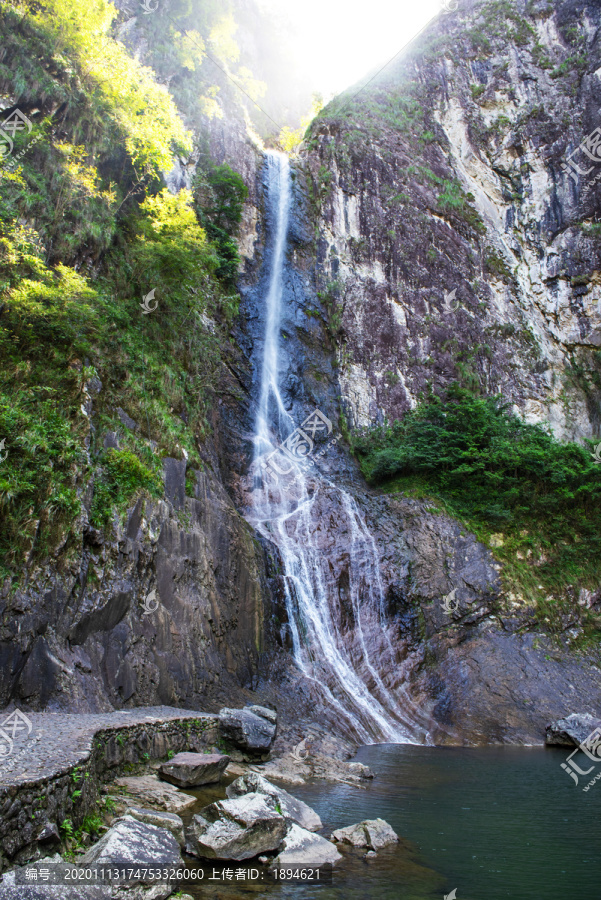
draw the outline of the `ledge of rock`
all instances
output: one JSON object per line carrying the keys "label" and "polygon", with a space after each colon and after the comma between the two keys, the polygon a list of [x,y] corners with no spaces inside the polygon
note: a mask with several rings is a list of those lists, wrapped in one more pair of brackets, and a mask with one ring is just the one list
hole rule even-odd
{"label": "ledge of rock", "polygon": [[194,787],[208,784],[219,783],[230,760],[230,756],[219,754],[206,754],[183,752],[173,757],[170,761],[161,765],[159,769],[160,778],[180,787]]}
{"label": "ledge of rock", "polygon": [[574,713],[547,726],[546,731],[546,745],[578,746],[586,740],[596,729],[601,728],[601,720],[587,713]]}

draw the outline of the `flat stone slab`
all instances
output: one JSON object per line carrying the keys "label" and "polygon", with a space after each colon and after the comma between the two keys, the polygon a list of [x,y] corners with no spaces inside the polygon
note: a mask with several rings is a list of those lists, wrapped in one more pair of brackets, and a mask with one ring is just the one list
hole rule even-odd
{"label": "flat stone slab", "polygon": [[195,787],[206,784],[219,783],[230,760],[229,756],[221,754],[206,754],[190,752],[182,752],[177,754],[170,760],[159,767],[160,778],[180,787]]}
{"label": "flat stone slab", "polygon": [[193,806],[196,802],[196,798],[181,792],[175,787],[160,781],[156,775],[147,775],[143,776],[130,776],[117,778],[110,787],[116,786],[136,798],[139,803],[172,813],[178,813]]}
{"label": "flat stone slab", "polygon": [[[67,773],[88,759],[92,751],[94,738],[99,731],[114,729],[116,733],[124,727],[144,724],[160,726],[163,722],[191,719],[200,719],[213,722],[218,719],[217,715],[170,707],[160,706],[115,711],[95,714],[68,714],[60,712],[24,712],[31,725],[31,729],[21,724],[11,743],[10,754],[0,758],[0,786],[34,783]],[[9,714],[8,710],[0,713],[0,722],[4,721]]]}

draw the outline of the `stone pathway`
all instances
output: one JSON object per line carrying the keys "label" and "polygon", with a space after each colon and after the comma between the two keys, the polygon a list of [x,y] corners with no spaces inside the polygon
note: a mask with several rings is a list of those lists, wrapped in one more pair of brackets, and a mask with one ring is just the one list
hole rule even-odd
{"label": "stone pathway", "polygon": [[59,712],[32,712],[22,713],[18,710],[0,712],[0,786],[15,785],[55,776],[69,771],[89,755],[95,734],[104,729],[113,729],[117,732],[124,727],[145,724],[159,725],[163,722],[189,719],[215,720],[219,718],[214,714],[162,706],[89,714],[71,714]]}

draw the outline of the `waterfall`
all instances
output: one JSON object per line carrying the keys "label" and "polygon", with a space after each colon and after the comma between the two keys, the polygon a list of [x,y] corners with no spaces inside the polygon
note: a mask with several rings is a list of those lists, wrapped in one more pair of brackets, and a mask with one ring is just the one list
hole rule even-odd
{"label": "waterfall", "polygon": [[[269,476],[263,462],[299,425],[286,410],[280,391],[280,334],[287,239],[291,201],[290,163],[284,154],[269,151],[266,156],[267,214],[270,241],[265,316],[265,333],[260,370],[259,397],[254,432],[254,459],[248,519],[261,534],[278,547],[283,567],[283,584],[296,664],[346,729],[366,743],[382,741],[406,743],[427,732],[424,721],[400,686],[393,691],[386,684],[382,673],[398,666],[384,613],[384,598],[377,550],[355,500],[345,490],[313,469],[309,472],[302,464],[285,474],[280,465]],[[346,536],[347,555],[331,543],[331,535],[323,526],[324,517],[331,516],[336,515],[335,532]],[[333,564],[345,572],[346,587],[341,592],[332,581],[331,570]]]}

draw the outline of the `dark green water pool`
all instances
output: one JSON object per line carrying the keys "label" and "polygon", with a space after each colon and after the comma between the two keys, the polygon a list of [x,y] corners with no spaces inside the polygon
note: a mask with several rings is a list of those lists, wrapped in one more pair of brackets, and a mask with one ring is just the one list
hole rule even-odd
{"label": "dark green water pool", "polygon": [[361,852],[345,860],[334,870],[333,885],[261,886],[198,888],[196,897],[292,897],[304,900],[359,900],[439,900],[456,888],[456,900],[601,900],[601,781],[584,794],[559,766],[567,755],[567,750],[534,748],[431,748],[395,745],[380,745],[361,748],[356,758],[377,772],[377,777],[366,788],[322,783],[290,788],[290,792],[309,803],[318,812],[328,830],[379,816],[387,820],[403,839],[397,848],[381,851],[375,860],[365,860]]}

